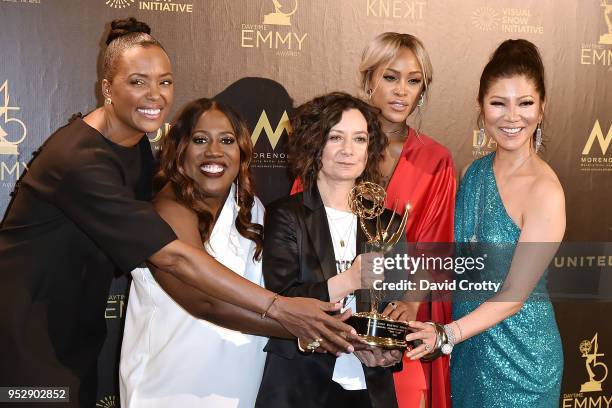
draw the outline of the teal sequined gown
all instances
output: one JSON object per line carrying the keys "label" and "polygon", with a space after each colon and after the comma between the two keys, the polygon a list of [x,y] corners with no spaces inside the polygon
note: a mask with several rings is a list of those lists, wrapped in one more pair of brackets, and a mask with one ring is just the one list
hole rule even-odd
{"label": "teal sequined gown", "polygon": [[[536,300],[528,300],[517,314],[506,319],[490,329],[457,345],[451,354],[451,370],[452,402],[454,408],[503,407],[558,407],[563,363],[563,353],[553,308],[549,299],[545,296]],[[474,162],[468,170],[461,184],[457,197],[455,221],[455,242],[478,242],[502,248],[493,262],[487,262],[487,277],[503,281],[510,264],[513,250],[519,238],[520,230],[508,215],[501,200],[493,172],[493,153]],[[483,302],[484,298],[462,300],[459,292],[453,302],[453,319],[457,320],[470,312]],[[546,278],[542,277],[534,292],[546,294]]]}

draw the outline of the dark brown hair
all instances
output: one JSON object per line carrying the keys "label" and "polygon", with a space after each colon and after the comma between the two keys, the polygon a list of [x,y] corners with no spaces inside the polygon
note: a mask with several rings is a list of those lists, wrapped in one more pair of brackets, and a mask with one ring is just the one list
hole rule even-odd
{"label": "dark brown hair", "polygon": [[384,150],[388,143],[387,136],[381,131],[378,118],[379,110],[369,105],[363,101],[348,94],[339,92],[335,92],[326,95],[320,96],[298,107],[291,123],[292,131],[288,144],[288,150],[292,172],[301,178],[305,189],[309,189],[316,180],[317,175],[322,166],[321,157],[330,131],[341,119],[343,112],[352,109],[358,109],[366,120],[368,135],[368,156],[366,166],[364,171],[357,181],[368,181],[379,183],[381,178],[379,165],[383,158]]}
{"label": "dark brown hair", "polygon": [[242,236],[255,242],[256,248],[254,259],[260,259],[263,246],[263,225],[251,222],[251,211],[254,201],[253,186],[249,169],[253,151],[252,141],[248,130],[244,122],[236,112],[228,106],[214,100],[206,98],[201,98],[186,104],[174,120],[168,135],[163,139],[160,160],[160,170],[156,177],[156,183],[170,183],[178,202],[195,211],[198,217],[200,234],[203,242],[207,242],[212,231],[214,216],[203,203],[204,195],[198,185],[187,173],[183,166],[186,159],[186,152],[191,140],[191,136],[194,128],[202,114],[210,110],[217,110],[223,113],[229,121],[235,134],[240,153],[240,163],[239,172],[237,177],[239,185],[237,201],[240,208],[235,223],[236,228]]}
{"label": "dark brown hair", "polygon": [[502,78],[507,78],[519,75],[523,75],[532,81],[539,94],[541,101],[545,101],[546,91],[545,92],[544,68],[538,48],[532,43],[524,39],[518,39],[514,40],[507,40],[501,43],[490,58],[481,75],[478,96],[478,102],[482,106],[485,95],[495,80]]}
{"label": "dark brown hair", "polygon": [[[484,69],[481,76],[478,95],[478,102],[482,110],[485,95],[494,82],[501,78],[507,78],[515,76],[523,76],[532,81],[540,97],[541,102],[545,102],[546,92],[545,87],[544,68],[539,50],[534,44],[527,40],[523,39],[510,39],[501,43],[494,52]],[[535,139],[535,131],[532,139]]]}
{"label": "dark brown hair", "polygon": [[104,54],[103,61],[103,78],[111,81],[115,74],[116,64],[119,58],[125,50],[138,46],[143,47],[156,46],[165,51],[162,45],[154,38],[150,35],[151,29],[146,23],[138,21],[133,17],[130,18],[113,20],[111,24],[111,29],[106,40],[107,47]]}

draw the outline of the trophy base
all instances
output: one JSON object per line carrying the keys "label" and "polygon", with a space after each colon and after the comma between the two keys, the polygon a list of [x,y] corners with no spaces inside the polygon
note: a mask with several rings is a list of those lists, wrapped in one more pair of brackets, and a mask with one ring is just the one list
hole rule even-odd
{"label": "trophy base", "polygon": [[268,25],[281,25],[290,26],[291,24],[290,20],[290,16],[286,15],[282,13],[271,13],[264,15],[264,17],[263,24]]}
{"label": "trophy base", "polygon": [[352,315],[346,322],[356,330],[358,335],[366,344],[386,349],[406,349],[409,343],[404,339],[408,332],[408,327],[406,323],[393,320],[374,312],[359,312]]}
{"label": "trophy base", "polygon": [[608,33],[600,36],[599,40],[599,44],[612,44],[612,34]]}
{"label": "trophy base", "polygon": [[595,392],[602,391],[602,389],[601,382],[591,381],[592,382],[582,383],[580,392]]}

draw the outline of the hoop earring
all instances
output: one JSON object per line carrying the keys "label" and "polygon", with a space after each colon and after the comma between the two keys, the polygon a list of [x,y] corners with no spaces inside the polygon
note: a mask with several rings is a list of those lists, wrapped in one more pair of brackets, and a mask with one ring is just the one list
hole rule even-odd
{"label": "hoop earring", "polygon": [[373,94],[373,90],[371,88],[366,91],[367,99],[367,100],[371,100],[372,94]]}
{"label": "hoop earring", "polygon": [[536,154],[537,154],[542,144],[542,136],[541,123],[538,123],[536,130],[535,146],[535,150]]}
{"label": "hoop earring", "polygon": [[112,99],[110,97],[106,97],[104,103],[107,105],[111,105],[112,103]]}

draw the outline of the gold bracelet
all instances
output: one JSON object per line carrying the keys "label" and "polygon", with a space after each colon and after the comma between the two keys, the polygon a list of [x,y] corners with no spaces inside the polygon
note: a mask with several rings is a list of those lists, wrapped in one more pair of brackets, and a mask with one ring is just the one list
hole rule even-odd
{"label": "gold bracelet", "polygon": [[280,295],[276,293],[268,306],[265,310],[261,315],[261,319],[265,319],[267,314],[272,306],[279,297]]}

